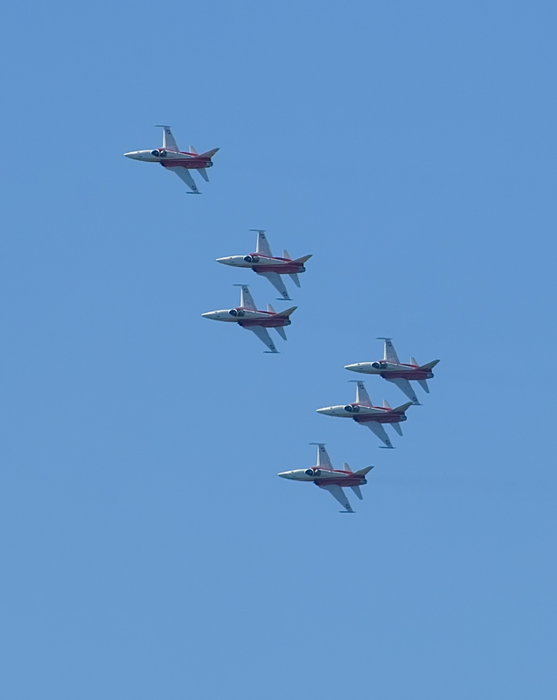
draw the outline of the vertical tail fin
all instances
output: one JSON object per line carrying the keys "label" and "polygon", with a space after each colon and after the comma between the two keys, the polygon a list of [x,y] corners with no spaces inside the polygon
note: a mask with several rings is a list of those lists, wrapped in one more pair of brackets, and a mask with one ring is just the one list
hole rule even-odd
{"label": "vertical tail fin", "polygon": [[344,471],[351,472],[353,471],[351,469],[347,463],[343,463],[343,467]]}
{"label": "vertical tail fin", "polygon": [[192,144],[191,146],[190,144],[189,148],[189,152],[193,154],[197,155],[198,153]]}
{"label": "vertical tail fin", "polygon": [[419,364],[414,357],[411,357],[410,360],[410,364],[415,366],[419,366]]}
{"label": "vertical tail fin", "polygon": [[291,260],[291,257],[286,249],[284,249],[283,252],[283,258],[289,260]]}
{"label": "vertical tail fin", "polygon": [[389,403],[385,398],[383,401],[383,407],[390,410],[391,408],[390,404]]}

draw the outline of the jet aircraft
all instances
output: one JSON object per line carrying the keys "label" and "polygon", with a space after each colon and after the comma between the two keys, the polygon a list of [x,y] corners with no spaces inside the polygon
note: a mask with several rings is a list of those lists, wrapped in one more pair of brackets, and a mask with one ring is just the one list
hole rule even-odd
{"label": "jet aircraft", "polygon": [[180,152],[178,146],[169,126],[163,125],[156,125],[163,128],[163,144],[161,149],[133,151],[123,154],[129,158],[149,162],[159,163],[168,170],[177,174],[192,191],[187,194],[201,194],[190,172],[192,169],[197,170],[202,177],[208,182],[207,168],[213,167],[212,158],[219,149],[218,148],[199,154],[192,145],[189,152]]}
{"label": "jet aircraft", "polygon": [[382,424],[390,423],[397,433],[402,436],[402,430],[399,423],[408,420],[404,412],[412,405],[412,401],[392,409],[385,399],[383,407],[378,407],[373,405],[362,381],[357,381],[356,402],[346,405],[340,405],[317,409],[317,413],[338,417],[352,418],[356,422],[369,428],[384,444],[388,448],[394,448]]}
{"label": "jet aircraft", "polygon": [[416,405],[421,405],[409,381],[417,381],[428,394],[430,391],[426,380],[434,377],[432,370],[441,360],[435,360],[420,366],[412,356],[409,364],[400,363],[398,356],[390,338],[377,338],[384,341],[384,355],[383,360],[372,362],[366,362],[347,365],[344,369],[367,374],[376,374],[393,383]]}
{"label": "jet aircraft", "polygon": [[283,300],[290,300],[286,287],[282,279],[281,275],[289,274],[296,286],[301,287],[298,275],[306,270],[304,263],[313,255],[307,255],[293,260],[285,249],[282,258],[273,256],[264,230],[251,230],[257,232],[256,252],[244,256],[238,255],[218,258],[217,262],[235,267],[250,268],[257,274],[265,276],[270,282],[281,294]]}
{"label": "jet aircraft", "polygon": [[367,467],[353,473],[348,465],[344,463],[344,470],[333,469],[329,456],[323,443],[309,443],[317,445],[317,465],[309,469],[300,469],[278,473],[279,477],[300,481],[311,481],[319,487],[326,490],[345,508],[341,513],[354,513],[349,501],[342,487],[350,487],[359,499],[363,499],[359,486],[367,484],[366,475],[373,467]]}
{"label": "jet aircraft", "polygon": [[232,309],[220,310],[203,313],[204,318],[228,322],[235,322],[242,327],[254,332],[257,337],[268,347],[270,353],[278,353],[276,348],[268,332],[267,328],[274,328],[285,341],[287,339],[284,327],[291,324],[290,315],[296,310],[295,306],[277,313],[271,305],[267,305],[267,311],[257,310],[255,303],[247,285],[233,285],[241,287],[240,305]]}

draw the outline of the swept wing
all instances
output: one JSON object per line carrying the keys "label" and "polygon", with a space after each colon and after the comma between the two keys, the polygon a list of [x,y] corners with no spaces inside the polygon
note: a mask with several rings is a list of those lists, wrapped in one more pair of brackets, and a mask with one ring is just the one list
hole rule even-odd
{"label": "swept wing", "polygon": [[197,194],[201,194],[197,187],[193,178],[191,174],[188,169],[183,167],[178,166],[176,167],[166,168],[175,173],[178,177],[184,181],[187,186],[191,189],[193,193]]}
{"label": "swept wing", "polygon": [[282,276],[275,272],[262,272],[258,274],[266,277],[269,281],[278,291],[282,296],[283,300],[290,300],[287,290],[283,281],[281,277]]}
{"label": "swept wing", "polygon": [[246,329],[253,332],[269,349],[270,353],[279,353],[275,346],[266,328],[262,326],[250,326]]}
{"label": "swept wing", "polygon": [[343,488],[337,485],[328,485],[324,484],[319,487],[325,489],[330,492],[333,497],[343,506],[345,510],[344,512],[350,513],[354,512],[344,492]]}
{"label": "swept wing", "polygon": [[389,378],[387,374],[384,378],[396,385],[415,405],[420,405],[420,403],[409,381],[409,380],[401,378]]}
{"label": "swept wing", "polygon": [[371,421],[360,424],[367,426],[388,448],[393,448],[392,444],[382,424],[376,422]]}

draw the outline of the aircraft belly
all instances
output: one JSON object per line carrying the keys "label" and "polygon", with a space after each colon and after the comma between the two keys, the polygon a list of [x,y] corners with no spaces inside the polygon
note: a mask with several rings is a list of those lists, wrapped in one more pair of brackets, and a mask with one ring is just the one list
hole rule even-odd
{"label": "aircraft belly", "polygon": [[364,424],[369,422],[388,423],[394,423],[404,421],[408,418],[402,414],[390,414],[385,415],[376,415],[364,416],[352,417],[355,422]]}

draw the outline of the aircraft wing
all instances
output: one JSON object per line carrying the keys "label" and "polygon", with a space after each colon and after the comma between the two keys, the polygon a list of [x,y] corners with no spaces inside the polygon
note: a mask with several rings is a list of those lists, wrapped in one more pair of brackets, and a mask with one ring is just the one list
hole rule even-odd
{"label": "aircraft wing", "polygon": [[256,230],[258,235],[257,238],[256,248],[256,252],[267,256],[272,257],[272,253],[264,230]]}
{"label": "aircraft wing", "polygon": [[409,380],[401,378],[389,378],[388,376],[384,377],[389,381],[396,385],[415,405],[420,405],[420,403],[409,381]]}
{"label": "aircraft wing", "polygon": [[271,353],[278,353],[278,352],[266,328],[262,326],[249,326],[247,329],[255,333],[255,334],[269,349]]}
{"label": "aircraft wing", "polygon": [[325,489],[330,492],[333,497],[342,505],[347,513],[354,513],[354,512],[343,490],[343,488],[337,485],[328,485],[324,484],[319,487]]}
{"label": "aircraft wing", "polygon": [[193,193],[197,194],[201,194],[188,168],[181,167],[166,168],[174,173],[181,179],[185,182],[187,186],[191,189]]}
{"label": "aircraft wing", "polygon": [[398,356],[392,342],[392,338],[384,338],[384,360],[391,362],[395,364],[400,364]]}
{"label": "aircraft wing", "polygon": [[273,272],[262,272],[258,273],[266,277],[269,281],[279,292],[284,300],[290,300],[287,290],[281,276],[277,273]]}
{"label": "aircraft wing", "polygon": [[369,428],[388,448],[393,448],[392,444],[383,426],[379,422],[369,421],[361,424]]}

